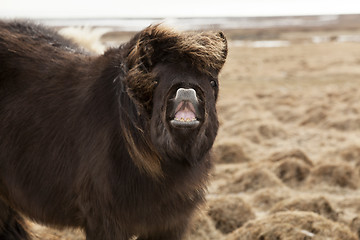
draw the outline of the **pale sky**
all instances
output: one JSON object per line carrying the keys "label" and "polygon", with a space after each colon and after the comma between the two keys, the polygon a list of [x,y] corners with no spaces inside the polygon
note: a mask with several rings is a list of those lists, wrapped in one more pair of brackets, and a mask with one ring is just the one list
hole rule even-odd
{"label": "pale sky", "polygon": [[125,1],[119,0],[35,0],[0,0],[0,18],[17,18],[21,17],[30,18],[107,18],[138,17],[215,17],[231,16],[233,17],[250,16],[275,16],[294,15],[345,14],[353,14],[360,13],[360,0],[340,0],[336,1],[330,0],[179,0],[175,1],[167,0],[127,0]]}

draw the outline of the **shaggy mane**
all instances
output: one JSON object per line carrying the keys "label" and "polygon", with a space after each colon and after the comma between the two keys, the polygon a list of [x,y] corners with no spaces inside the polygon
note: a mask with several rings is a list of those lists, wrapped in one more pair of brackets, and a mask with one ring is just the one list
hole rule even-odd
{"label": "shaggy mane", "polygon": [[222,32],[215,33],[209,32],[205,33],[183,32],[177,32],[161,25],[153,25],[145,29],[139,33],[128,44],[129,51],[126,58],[127,75],[125,81],[129,89],[129,95],[134,97],[144,106],[148,113],[151,111],[151,104],[153,90],[156,85],[156,80],[151,71],[156,64],[162,62],[174,63],[185,62],[189,63],[193,68],[202,73],[212,76],[218,74],[225,62],[228,50],[226,39]]}

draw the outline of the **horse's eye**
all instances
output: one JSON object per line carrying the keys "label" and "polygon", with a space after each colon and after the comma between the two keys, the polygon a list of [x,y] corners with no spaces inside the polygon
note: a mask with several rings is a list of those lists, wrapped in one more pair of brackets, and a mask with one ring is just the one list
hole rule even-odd
{"label": "horse's eye", "polygon": [[217,86],[217,84],[215,80],[211,80],[213,81],[210,81],[210,83],[213,88]]}

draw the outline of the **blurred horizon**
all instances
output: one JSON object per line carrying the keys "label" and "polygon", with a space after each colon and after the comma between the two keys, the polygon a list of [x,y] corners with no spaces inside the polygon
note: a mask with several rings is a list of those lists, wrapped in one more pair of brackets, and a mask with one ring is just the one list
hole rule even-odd
{"label": "blurred horizon", "polygon": [[323,15],[356,14],[360,14],[360,5],[357,0],[351,0],[333,1],[319,0],[315,1],[309,0],[244,0],[240,1],[236,0],[224,0],[220,1],[208,0],[201,0],[193,1],[189,0],[175,1],[154,0],[150,1],[143,0],[139,0],[135,2],[114,0],[104,0],[100,2],[92,0],[79,0],[75,1],[69,0],[63,0],[61,4],[56,2],[43,0],[34,0],[30,1],[22,0],[0,0],[0,18],[24,18],[47,19],[106,19],[129,18],[200,18],[223,17],[260,17],[283,16],[300,16]]}
{"label": "blurred horizon", "polygon": [[79,26],[92,27],[109,28],[118,31],[137,31],[152,24],[156,24],[160,23],[183,30],[208,29],[255,29],[278,28],[305,28],[303,27],[309,28],[330,26],[334,27],[338,26],[356,27],[358,22],[360,19],[360,14],[353,14],[351,15],[331,15],[297,16],[255,17],[219,17],[207,18],[203,17],[193,18],[114,18],[84,18],[80,19],[76,18],[66,19],[62,18],[54,19],[35,19],[38,21],[47,25],[56,27]]}

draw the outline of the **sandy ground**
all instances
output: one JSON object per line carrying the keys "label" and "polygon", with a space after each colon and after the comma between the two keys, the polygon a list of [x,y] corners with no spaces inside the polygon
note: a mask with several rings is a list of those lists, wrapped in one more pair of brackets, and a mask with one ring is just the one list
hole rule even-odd
{"label": "sandy ground", "polygon": [[[360,75],[360,43],[348,43],[330,42],[317,44],[302,40],[293,42],[290,46],[275,48],[258,48],[238,47],[230,41],[229,56],[226,65],[221,74],[221,90],[218,106],[218,110],[221,126],[214,148],[216,165],[209,188],[208,203],[194,220],[193,227],[188,236],[188,240],[215,240],[256,239],[263,240],[282,239],[301,240],[306,239],[323,240],[327,239],[356,240],[360,234],[360,91],[359,87]],[[30,223],[35,239],[85,239],[80,231],[57,231]],[[306,38],[311,34],[305,31],[302,35],[287,33],[288,38]]]}
{"label": "sandy ground", "polygon": [[209,191],[208,215],[217,229],[225,239],[358,239],[357,235],[360,230],[359,212],[360,208],[359,176],[360,154],[360,106],[358,102],[360,95],[359,87],[360,67],[360,43],[329,43],[315,44],[303,43],[281,48],[231,48],[229,59],[222,74],[221,97],[218,105],[221,127],[215,147],[217,155],[217,164]]}

